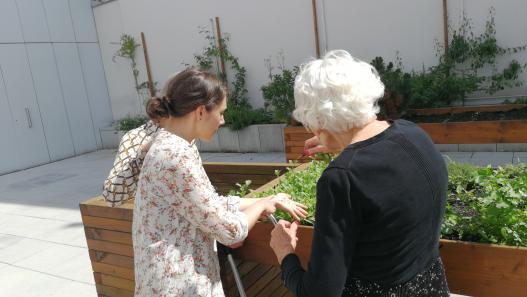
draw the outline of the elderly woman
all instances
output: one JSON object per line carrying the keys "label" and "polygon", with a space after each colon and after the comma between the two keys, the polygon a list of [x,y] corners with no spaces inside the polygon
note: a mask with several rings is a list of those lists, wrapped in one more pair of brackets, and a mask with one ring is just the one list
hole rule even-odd
{"label": "elderly woman", "polygon": [[317,185],[316,219],[310,259],[306,272],[295,253],[297,222],[280,221],[272,232],[271,246],[281,264],[283,280],[287,288],[297,296],[450,296],[439,252],[440,229],[446,201],[447,173],[443,159],[426,133],[413,123],[404,120],[388,121],[377,120],[378,107],[376,102],[384,95],[384,87],[377,73],[373,67],[342,50],[328,52],[322,59],[312,61],[303,66],[295,82],[295,117],[317,136],[306,143],[306,149],[339,153],[319,178]]}

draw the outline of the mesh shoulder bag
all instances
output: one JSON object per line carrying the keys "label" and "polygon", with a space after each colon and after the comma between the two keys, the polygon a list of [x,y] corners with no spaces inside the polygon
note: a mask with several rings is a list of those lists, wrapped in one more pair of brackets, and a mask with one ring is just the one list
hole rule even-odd
{"label": "mesh shoulder bag", "polygon": [[125,201],[134,198],[140,171],[146,152],[141,149],[144,145],[149,144],[154,138],[155,134],[159,128],[152,121],[148,121],[147,123],[135,129],[131,130],[124,135],[121,140],[118,148],[118,152],[109,175],[104,182],[102,195],[108,204],[113,207],[121,204]]}

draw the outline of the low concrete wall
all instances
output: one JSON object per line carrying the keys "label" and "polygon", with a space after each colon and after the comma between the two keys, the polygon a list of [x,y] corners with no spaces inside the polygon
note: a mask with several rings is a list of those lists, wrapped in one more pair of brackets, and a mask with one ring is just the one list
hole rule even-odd
{"label": "low concrete wall", "polygon": [[[197,144],[200,152],[284,152],[284,139],[283,130],[286,124],[263,124],[261,125],[253,125],[238,131],[231,131],[229,128],[221,127],[210,142],[197,140]],[[116,130],[113,126],[100,129],[103,149],[116,149],[121,139],[125,132]]]}
{"label": "low concrete wall", "polygon": [[202,141],[198,141],[198,147],[201,152],[284,152],[284,141],[283,130],[286,125],[284,124],[263,124],[261,125],[252,125],[241,130],[237,131],[233,131],[225,127],[220,128],[214,137],[210,142]]}

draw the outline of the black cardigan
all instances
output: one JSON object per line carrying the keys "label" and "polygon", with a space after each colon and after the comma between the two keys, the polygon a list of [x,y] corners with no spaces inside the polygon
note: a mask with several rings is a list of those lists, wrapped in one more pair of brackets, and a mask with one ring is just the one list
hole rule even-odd
{"label": "black cardigan", "polygon": [[421,272],[427,269],[439,255],[438,248],[441,224],[444,213],[448,175],[444,161],[427,134],[412,122],[397,120],[386,130],[370,139],[349,145],[324,171],[317,184],[316,220],[311,255],[307,271],[303,270],[296,254],[289,254],[282,260],[282,278],[287,288],[297,296],[340,296],[348,278],[356,278],[388,286],[405,283]]}

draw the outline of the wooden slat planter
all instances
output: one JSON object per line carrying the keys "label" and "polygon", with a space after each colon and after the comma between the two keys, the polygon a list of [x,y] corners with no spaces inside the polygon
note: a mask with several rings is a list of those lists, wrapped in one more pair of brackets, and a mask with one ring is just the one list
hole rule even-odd
{"label": "wooden slat planter", "polygon": [[[440,249],[451,291],[455,293],[481,297],[523,297],[527,291],[527,249],[511,247],[442,240]],[[131,233],[133,202],[128,202],[116,208],[107,207],[101,196],[84,202],[80,205],[97,291],[100,297],[114,297],[133,296],[134,281]],[[235,251],[234,255],[248,296],[293,296],[283,287],[280,277],[280,271],[276,258],[269,245],[270,235],[272,225],[268,223],[257,223],[250,233],[243,246]],[[299,240],[297,251],[305,268],[310,254],[313,231],[312,227],[300,226],[298,233]],[[233,297],[238,295],[230,269],[224,259],[220,259],[223,285],[227,296]],[[278,183],[279,177],[258,188],[257,192],[267,190]],[[304,164],[294,169],[301,170],[309,164]]]}
{"label": "wooden slat planter", "polygon": [[[527,120],[507,120],[505,121],[482,121],[462,122],[440,123],[423,123],[417,124],[424,130],[425,130],[436,144],[472,144],[495,143],[527,143]],[[284,132],[286,160],[296,160],[300,162],[305,162],[311,159],[302,155],[305,140],[310,138],[314,135],[301,127],[285,127]]]}
{"label": "wooden slat planter", "polygon": [[[450,289],[452,293],[483,297],[525,297],[527,292],[527,248],[523,248],[445,240],[441,240],[440,252],[445,268]],[[277,266],[278,262],[272,250],[269,246],[270,234],[273,227],[270,223],[257,223],[250,233],[243,246],[235,251],[235,257],[242,260]],[[298,237],[297,252],[304,268],[306,268],[310,253],[313,234],[313,227],[300,226],[298,230]]]}
{"label": "wooden slat planter", "polygon": [[[105,297],[133,297],[134,283],[134,268],[132,238],[133,201],[128,201],[117,207],[109,207],[101,196],[87,200],[80,204],[81,213],[98,296]],[[242,183],[248,179],[253,179],[252,188],[266,184],[271,180],[276,179],[275,171],[282,173],[288,168],[296,166],[292,164],[264,163],[205,163],[204,167],[212,182],[221,193],[225,193],[234,188],[236,183]],[[265,265],[240,261],[240,268],[247,289],[255,296],[267,288],[267,284],[272,284],[277,289],[277,283],[281,284],[277,269],[269,265]],[[236,296],[236,290],[232,276],[227,266],[222,262],[224,285],[228,296]],[[283,296],[286,292],[277,292],[278,296]],[[261,296],[273,296],[266,293]]]}
{"label": "wooden slat planter", "polygon": [[[445,268],[450,289],[452,293],[482,297],[522,297],[527,296],[527,248],[514,247],[447,240],[440,240],[440,252]],[[242,247],[235,250],[234,255],[237,259],[269,265],[278,266],[278,262],[269,244],[271,231],[273,227],[270,223],[258,222],[250,232]],[[296,251],[305,269],[310,255],[313,235],[313,228],[308,226],[300,226],[298,230],[298,242]],[[278,178],[256,190],[258,192],[267,190],[278,183]],[[302,170],[308,166],[307,163],[296,167],[295,171]]]}
{"label": "wooden slat planter", "polygon": [[451,114],[455,114],[467,112],[490,112],[509,111],[523,108],[527,107],[527,104],[499,104],[495,105],[472,106],[456,107],[435,108],[421,109],[413,109],[409,110],[409,113],[417,115],[430,115]]}

